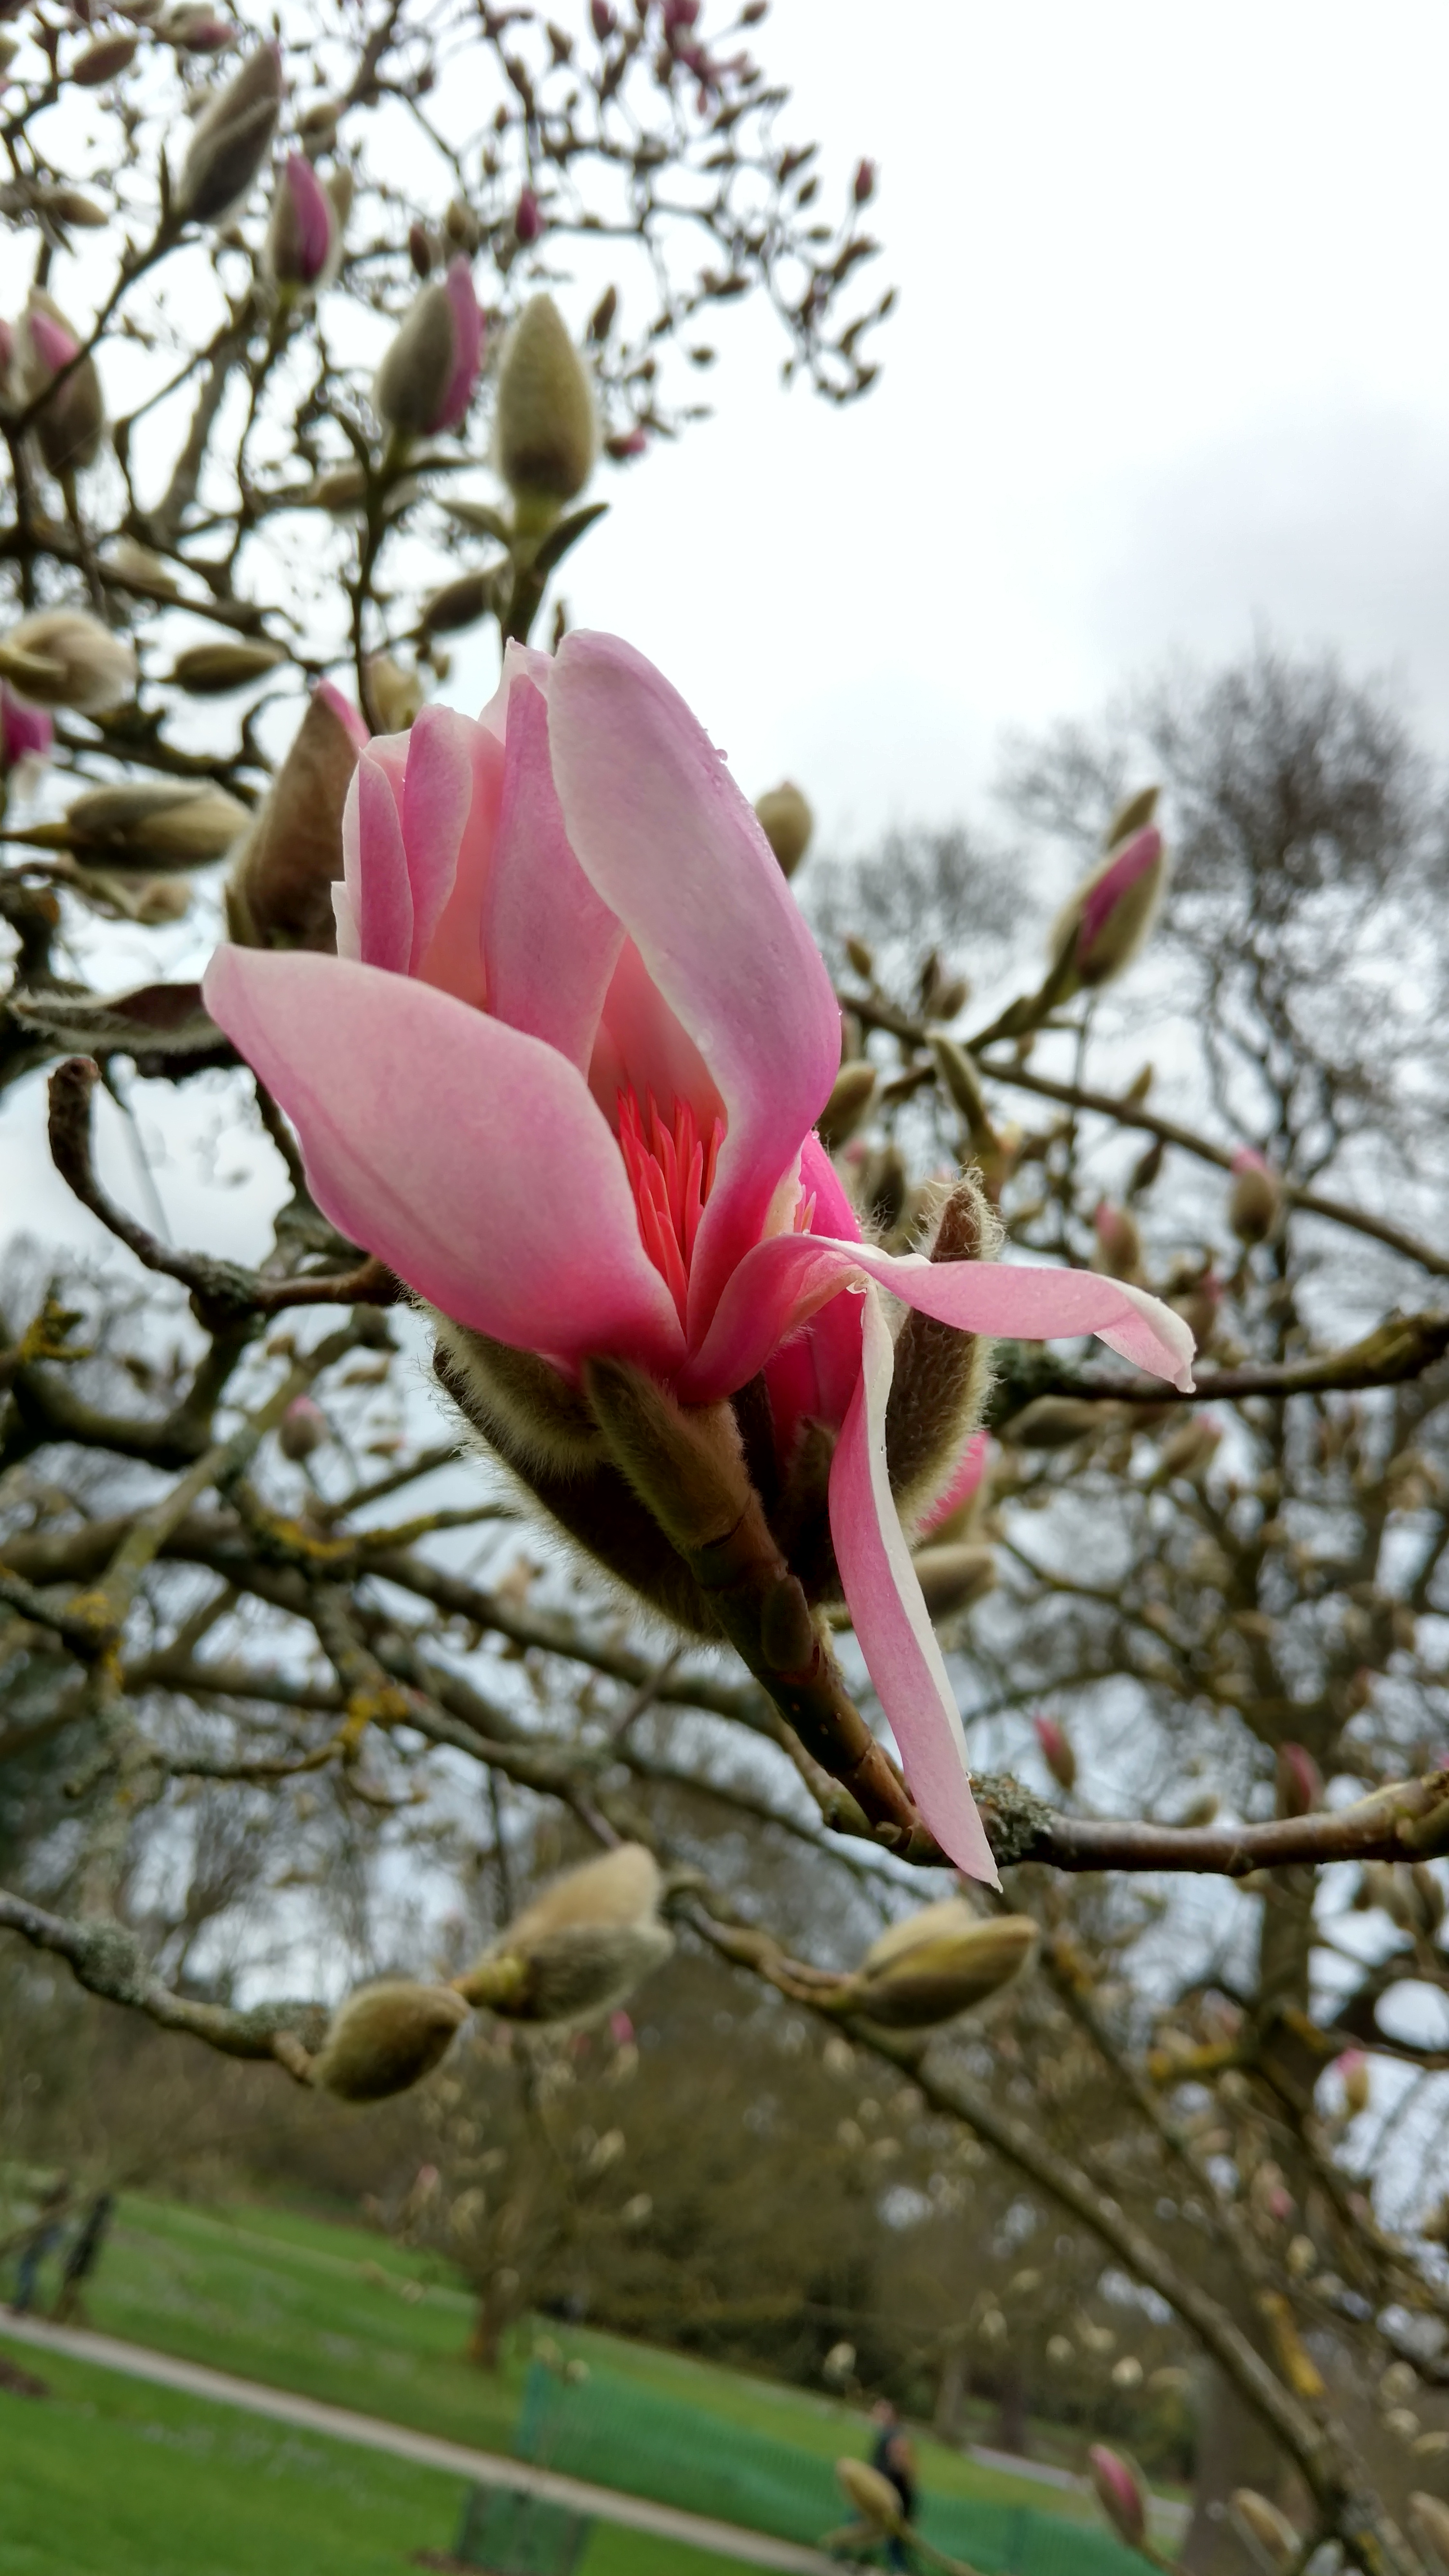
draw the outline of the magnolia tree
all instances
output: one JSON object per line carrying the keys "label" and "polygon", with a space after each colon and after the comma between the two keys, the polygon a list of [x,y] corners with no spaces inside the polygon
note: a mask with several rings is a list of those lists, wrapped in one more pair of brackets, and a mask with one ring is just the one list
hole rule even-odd
{"label": "magnolia tree", "polygon": [[[924,2176],[989,2150],[1018,2190],[997,2228],[1047,2255],[979,2298],[967,2192],[950,2201],[966,2285],[942,2363],[999,2365],[1026,2308],[1052,2368],[1087,2356],[1124,2405],[1144,2376],[1130,2337],[1050,2295],[1089,2258],[1123,2316],[1171,2328],[1201,2360],[1199,2513],[1188,2552],[1411,2569],[1449,2545],[1449,2439],[1434,2420],[1445,2290],[1421,2159],[1367,2154],[1368,2052],[1431,2078],[1442,2052],[1393,1996],[1441,1984],[1435,1598],[1449,1480],[1438,1462],[1437,1174],[1439,821],[1402,741],[1340,683],[1261,667],[1195,704],[1150,705],[1114,740],[1063,738],[1021,768],[1021,812],[1084,851],[1078,885],[1023,975],[1020,906],[959,841],[824,884],[814,906],[838,985],[790,885],[810,833],[798,791],[749,802],[666,677],[612,637],[533,632],[602,471],[682,427],[706,312],[755,291],[779,314],[787,365],[839,400],[866,387],[862,164],[836,226],[749,50],[759,6],[716,31],[693,5],[596,6],[577,27],[488,10],[285,27],[273,43],[191,7],[60,29],[38,12],[10,21],[5,205],[35,282],[5,328],[4,912],[13,955],[0,1058],[21,1121],[46,1089],[54,1165],[122,1249],[89,1280],[16,1257],[2,1346],[5,1927],[102,1998],[347,2103],[445,2084],[510,2032],[534,2087],[558,2036],[622,2010],[681,1935],[758,1981],[834,2048],[897,2070]],[[91,1126],[98,1087],[129,1101],[127,1070],[267,1139],[283,1202],[255,1268],[174,1243],[102,1180]],[[493,624],[503,673],[481,716],[439,704],[450,634]],[[1150,2547],[1138,2471],[1099,2443],[1092,2472],[1118,2530]],[[1135,973],[1168,879],[1152,773],[1170,789],[1183,859],[1164,934]],[[1167,1020],[1165,1077],[1119,1069],[1131,1012]],[[148,931],[171,971],[116,990],[106,961]],[[971,1016],[956,957],[1001,988]],[[994,1770],[969,1785],[961,1703]],[[809,1850],[807,1906],[780,1860]]]}

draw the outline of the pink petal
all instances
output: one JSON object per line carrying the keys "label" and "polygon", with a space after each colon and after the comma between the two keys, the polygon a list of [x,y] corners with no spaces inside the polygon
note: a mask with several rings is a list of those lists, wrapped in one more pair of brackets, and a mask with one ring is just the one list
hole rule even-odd
{"label": "pink petal", "polygon": [[560,646],[549,695],[552,765],[570,841],[587,877],[636,942],[650,976],[699,1051],[725,1104],[728,1131],[695,1248],[690,1285],[691,1340],[699,1338],[729,1273],[770,1222],[772,1204],[832,1086],[839,1059],[839,1014],[826,969],[751,809],[701,727],[654,667],[616,638],[573,633]]}
{"label": "pink petal", "polygon": [[444,282],[454,320],[455,365],[440,409],[432,424],[433,430],[458,429],[466,416],[479,372],[483,346],[484,322],[473,285],[470,261],[460,251],[451,262]]}
{"label": "pink petal", "polygon": [[69,329],[42,309],[30,309],[25,318],[32,346],[48,376],[54,376],[76,356],[80,343]]}
{"label": "pink petal", "polygon": [[834,1241],[812,1235],[789,1235],[759,1242],[730,1277],[705,1342],[686,1364],[678,1390],[685,1400],[702,1402],[732,1392],[755,1374],[781,1339],[804,1323],[853,1278],[872,1277],[901,1301],[960,1329],[1006,1338],[1047,1339],[1093,1333],[1133,1364],[1190,1391],[1193,1337],[1180,1317],[1146,1292],[1094,1273],[985,1262],[930,1263],[921,1255],[891,1256],[868,1244]]}
{"label": "pink petal", "polygon": [[553,1046],[587,1077],[599,1019],[625,934],[581,870],[568,841],[550,769],[546,701],[529,676],[515,677],[508,704],[506,745],[495,851],[485,894],[483,931],[489,1009],[499,1018]]}
{"label": "pink petal", "polygon": [[[462,808],[461,834],[447,846],[448,890],[436,926],[416,969],[421,978],[480,1008],[490,1007],[484,947],[484,925],[486,894],[494,859],[504,768],[503,740],[483,725],[450,714],[450,724],[464,729],[450,737],[455,747],[465,742],[471,780],[469,801]],[[416,852],[420,867],[426,863],[422,844]]]}
{"label": "pink petal", "polygon": [[[443,706],[422,708],[407,736],[402,803],[403,835],[413,908],[413,930],[408,972],[425,974],[424,959],[431,965],[434,940],[457,880],[460,855],[474,800],[477,727],[469,719]],[[436,970],[425,978],[472,1000],[476,984],[478,938],[475,926],[458,979]]]}
{"label": "pink petal", "polygon": [[405,736],[375,737],[361,753],[345,799],[342,831],[345,883],[363,962],[401,974],[408,972],[413,942],[413,906],[400,810],[406,769],[407,743]]}
{"label": "pink petal", "polygon": [[223,945],[210,962],[204,985],[208,1007],[296,1124],[314,1196],[330,1220],[456,1321],[571,1367],[592,1351],[629,1357],[667,1377],[681,1358],[682,1338],[670,1295],[643,1251],[622,1158],[578,1071],[543,1044],[416,980],[305,952],[246,951]]}
{"label": "pink petal", "polygon": [[1155,826],[1147,826],[1130,839],[1082,900],[1078,943],[1084,953],[1092,948],[1118,902],[1144,874],[1161,863],[1163,848],[1162,834]]}
{"label": "pink petal", "polygon": [[863,1298],[863,1357],[861,1377],[836,1448],[828,1493],[834,1548],[855,1632],[898,1748],[906,1778],[926,1825],[959,1868],[995,1887],[1000,1879],[971,1792],[964,1730],[891,1495],[885,1453],[885,1416],[893,1369],[893,1345],[877,1288],[868,1285]]}
{"label": "pink petal", "polygon": [[[809,1418],[837,1428],[844,1420],[859,1377],[861,1361],[860,1304],[855,1298],[837,1294],[800,1330],[773,1352],[764,1364],[778,1456],[782,1468],[788,1461],[801,1420]],[[801,1206],[809,1209],[808,1229],[838,1240],[859,1235],[855,1213],[831,1161],[817,1137],[811,1135],[802,1150],[800,1174]]]}

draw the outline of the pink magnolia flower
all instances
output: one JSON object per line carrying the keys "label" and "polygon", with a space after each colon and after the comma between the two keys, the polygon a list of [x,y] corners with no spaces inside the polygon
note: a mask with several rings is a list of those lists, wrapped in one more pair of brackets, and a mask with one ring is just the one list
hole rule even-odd
{"label": "pink magnolia flower", "polygon": [[31,704],[13,690],[8,682],[0,681],[0,777],[27,761],[38,764],[48,757],[54,738],[54,723],[48,712]]}
{"label": "pink magnolia flower", "polygon": [[1052,1776],[1065,1791],[1070,1792],[1076,1784],[1077,1762],[1074,1747],[1060,1721],[1043,1712],[1034,1718],[1033,1724],[1040,1751]]}
{"label": "pink magnolia flower", "polygon": [[807,1417],[838,1428],[828,1491],[831,1536],[855,1630],[926,1824],[963,1869],[996,1876],[970,1793],[962,1726],[889,1488],[884,1431],[894,1354],[885,1296],[968,1332],[1028,1337],[1095,1332],[1132,1363],[1190,1384],[1191,1335],[1145,1292],[1095,1274],[889,1255],[866,1241],[814,1125],[839,1068],[840,1018],[827,971],[750,806],[702,729],[656,669],[618,640],[580,632],[553,657],[511,647],[501,689],[477,723],[434,705],[401,737],[374,739],[361,753],[346,811],[337,957],[222,947],[207,970],[207,1005],[297,1124],[314,1197],[332,1221],[456,1323],[543,1358],[572,1379],[592,1357],[621,1358],[650,1372],[686,1405],[727,1399],[763,1373],[781,1460]]}
{"label": "pink magnolia flower", "polygon": [[1106,2445],[1093,2445],[1088,2452],[1088,2466],[1099,2503],[1121,2538],[1131,2547],[1140,2547],[1146,2533],[1146,2500],[1141,2481],[1133,2466]]}
{"label": "pink magnolia flower", "polygon": [[333,200],[304,153],[291,153],[278,176],[264,252],[269,269],[279,285],[306,289],[328,281],[341,253],[341,229]]}

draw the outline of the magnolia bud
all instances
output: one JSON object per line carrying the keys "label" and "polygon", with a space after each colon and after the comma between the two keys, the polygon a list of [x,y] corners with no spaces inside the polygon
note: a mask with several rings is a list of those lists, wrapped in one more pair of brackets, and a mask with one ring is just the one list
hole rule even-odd
{"label": "magnolia bud", "polygon": [[614,2009],[673,1950],[673,1937],[657,1915],[662,1882],[651,1854],[641,1845],[627,1843],[561,1877],[508,1925],[488,1951],[454,1983],[470,2004],[487,2006],[500,2016],[537,2024],[575,2021]]}
{"label": "magnolia bud", "polygon": [[1107,2519],[1128,2547],[1139,2550],[1146,2536],[1146,2494],[1140,2475],[1121,2455],[1103,2445],[1093,2445],[1088,2452],[1088,2466],[1094,2491]]}
{"label": "magnolia bud", "polygon": [[473,397],[483,353],[483,317],[474,291],[468,258],[460,252],[451,262],[444,281],[425,287],[417,296],[381,362],[373,386],[373,407],[385,425],[405,436],[431,435],[460,428]]}
{"label": "magnolia bud", "polygon": [[869,202],[874,193],[876,182],[876,166],[870,159],[863,159],[857,164],[852,183],[852,198],[855,205],[860,208]]}
{"label": "magnolia bud", "polygon": [[1371,2096],[1371,2074],[1367,2058],[1361,2050],[1350,2050],[1342,2053],[1335,2063],[1342,2087],[1344,2111],[1349,2117],[1357,2117],[1369,2108]]}
{"label": "magnolia bud", "polygon": [[1146,943],[1165,886],[1166,864],[1161,834],[1150,824],[1113,849],[1063,907],[1051,934],[1051,955],[1054,967],[1071,960],[1071,988],[1096,989],[1124,971]]}
{"label": "magnolia bud", "polygon": [[1253,1149],[1243,1148],[1232,1157],[1233,1184],[1229,1195],[1228,1212],[1231,1229],[1245,1244],[1261,1243],[1272,1234],[1279,1218],[1282,1201],[1281,1186],[1267,1159]]}
{"label": "magnolia bud", "polygon": [[43,828],[86,865],[161,873],[206,865],[224,857],[251,820],[249,810],[211,782],[152,781],[91,790],[74,801],[58,825]]}
{"label": "magnolia bud", "polygon": [[100,86],[117,77],[129,67],[140,42],[138,35],[115,34],[98,40],[85,49],[69,66],[67,77],[73,84],[87,88]]}
{"label": "magnolia bud", "polygon": [[304,154],[292,153],[284,165],[276,185],[262,256],[264,271],[275,285],[296,290],[310,289],[327,282],[336,269],[341,254],[341,226],[335,201]]}
{"label": "magnolia bud", "polygon": [[598,425],[591,377],[552,298],[540,293],[526,304],[507,334],[500,360],[496,401],[494,464],[526,519],[547,521],[583,490],[593,470],[598,449]]}
{"label": "magnolia bud", "polygon": [[1295,2394],[1306,2401],[1315,2402],[1326,2396],[1326,2383],[1300,2335],[1288,2301],[1280,2292],[1262,2292],[1257,2303],[1268,2324],[1279,2367]]}
{"label": "magnolia bud", "polygon": [[1192,1481],[1202,1476],[1212,1462],[1223,1436],[1222,1427],[1213,1417],[1204,1414],[1194,1416],[1171,1433],[1161,1445],[1151,1483],[1158,1484],[1177,1478]]}
{"label": "magnolia bud", "polygon": [[54,738],[54,722],[43,709],[30,705],[4,681],[0,681],[0,777],[6,776],[25,762],[40,764],[48,757]]}
{"label": "magnolia bud", "polygon": [[459,576],[431,594],[424,604],[421,622],[428,635],[457,632],[474,624],[491,611],[494,599],[493,575],[486,572],[473,572]]}
{"label": "magnolia bud", "polygon": [[345,2100],[369,2103],[407,2090],[440,2063],[469,2010],[464,1998],[450,1987],[400,1981],[383,1981],[357,1990],[336,2012],[311,2072],[315,2085]]}
{"label": "magnolia bud", "polygon": [[1140,1278],[1142,1267],[1142,1241],[1136,1219],[1129,1211],[1104,1199],[1098,1202],[1093,1219],[1098,1248],[1092,1267],[1119,1280],[1134,1281]]}
{"label": "magnolia bud", "polygon": [[1234,2490],[1230,2498],[1230,2513],[1274,2566],[1287,2567],[1298,2557],[1301,2545],[1299,2533],[1286,2515],[1266,2498],[1248,2487]]}
{"label": "magnolia bud", "polygon": [[998,1993],[1024,1970],[1036,1947],[1037,1925],[1028,1916],[979,1917],[961,1898],[949,1898],[894,1925],[873,1944],[837,2001],[887,2029],[931,2028]]}
{"label": "magnolia bud", "polygon": [[91,715],[124,703],[135,687],[136,667],[132,646],[82,610],[46,610],[25,617],[0,640],[0,676],[8,677],[25,698],[46,707],[62,706]]}
{"label": "magnolia bud", "polygon": [[895,2536],[905,2528],[900,2495],[892,2482],[869,2464],[848,2457],[836,2460],[834,2473],[849,2502],[870,2530],[884,2535]]}
{"label": "magnolia bud", "polygon": [[1070,1739],[1061,1723],[1044,1712],[1035,1716],[1033,1723],[1039,1747],[1050,1774],[1064,1792],[1070,1793],[1075,1786],[1077,1775],[1077,1759]]}
{"label": "magnolia bud", "polygon": [[388,655],[380,654],[369,659],[367,666],[368,692],[382,729],[386,733],[405,731],[411,727],[424,702],[423,684],[418,671],[404,669]]}
{"label": "magnolia bud", "polygon": [[95,363],[89,355],[73,365],[81,343],[59,308],[39,289],[33,287],[18,330],[17,352],[25,401],[41,401],[33,426],[47,468],[58,477],[87,468],[97,457],[105,426],[104,404]]}
{"label": "magnolia bud", "polygon": [[1324,1783],[1318,1764],[1304,1746],[1295,1742],[1284,1742],[1278,1749],[1276,1764],[1276,1795],[1277,1813],[1284,1817],[1303,1816],[1318,1810],[1323,1804]]}
{"label": "magnolia bud", "polygon": [[1064,1397],[1039,1397],[1010,1419],[998,1436],[1013,1445],[1038,1450],[1065,1449],[1086,1438],[1094,1437],[1108,1427],[1109,1417],[1101,1406],[1089,1400]]}
{"label": "magnolia bud", "polygon": [[249,55],[229,83],[214,95],[197,120],[175,193],[175,210],[184,219],[204,223],[220,223],[243,203],[269,152],[283,97],[283,73],[279,46],[269,42]]}
{"label": "magnolia bud", "polygon": [[[239,31],[235,23],[222,18],[202,0],[194,0],[194,5],[179,6],[158,20],[157,34],[179,51],[203,54],[220,52],[236,41]],[[126,15],[148,19],[159,16],[157,10],[137,6],[134,0]]]}
{"label": "magnolia bud", "polygon": [[330,1430],[321,1407],[309,1394],[299,1394],[287,1407],[278,1426],[278,1443],[285,1457],[294,1463],[302,1463],[331,1438]]}
{"label": "magnolia bud", "polygon": [[331,887],[343,877],[342,816],[358,753],[368,737],[359,717],[336,688],[325,682],[316,690],[268,795],[237,858],[227,890],[228,925],[233,940],[248,946],[305,948],[330,953],[335,947],[336,929]]}
{"label": "magnolia bud", "polygon": [[1449,2572],[1449,2504],[1423,2491],[1417,2491],[1409,2496],[1407,2515],[1415,2536],[1429,2555],[1443,2569]]}
{"label": "magnolia bud", "polygon": [[913,1554],[912,1561],[930,1619],[936,1624],[954,1616],[994,1587],[997,1573],[992,1548],[961,1543],[922,1547]]}
{"label": "magnolia bud", "polygon": [[265,640],[251,641],[216,641],[189,647],[177,656],[170,675],[172,682],[194,696],[224,695],[247,686],[289,659],[284,647]]}
{"label": "magnolia bud", "polygon": [[864,1058],[855,1058],[843,1064],[817,1123],[820,1138],[828,1151],[837,1151],[859,1127],[868,1112],[876,1087],[876,1069]]}
{"label": "magnolia bud", "polygon": [[757,799],[754,810],[776,859],[787,879],[792,877],[807,852],[814,828],[813,812],[801,789],[787,781]]}
{"label": "magnolia bud", "polygon": [[528,247],[538,240],[544,228],[543,219],[535,193],[531,187],[524,186],[519,195],[514,216],[514,233],[520,246]]}

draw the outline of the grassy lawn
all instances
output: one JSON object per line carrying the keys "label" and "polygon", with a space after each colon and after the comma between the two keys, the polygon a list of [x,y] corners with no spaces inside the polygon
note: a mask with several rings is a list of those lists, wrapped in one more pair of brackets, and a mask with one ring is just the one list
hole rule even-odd
{"label": "grassy lawn", "polygon": [[[402,2576],[419,2549],[447,2550],[456,2536],[464,2491],[461,2480],[5,2341],[0,2318],[0,2349],[49,2383],[49,2399],[31,2400],[0,2393],[0,2576],[293,2576]],[[743,2564],[600,2523],[594,2527],[581,2576],[747,2576]]]}

